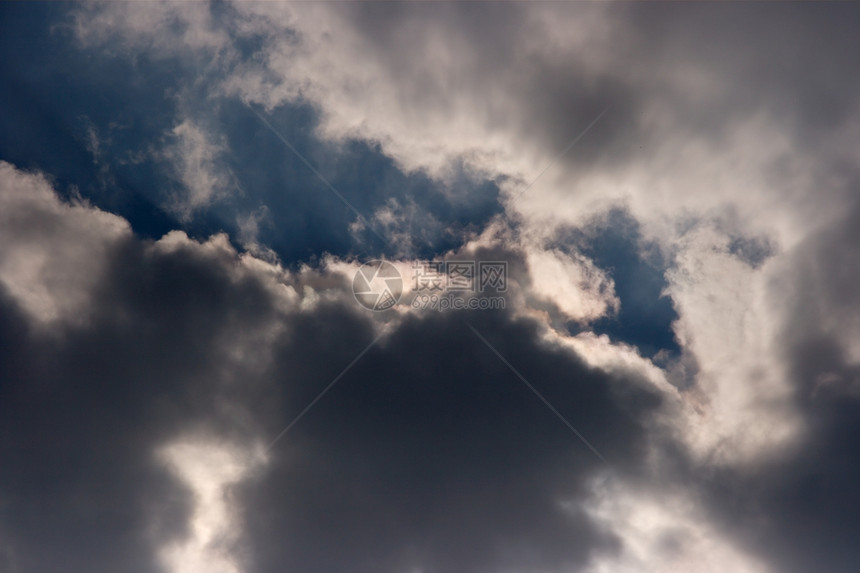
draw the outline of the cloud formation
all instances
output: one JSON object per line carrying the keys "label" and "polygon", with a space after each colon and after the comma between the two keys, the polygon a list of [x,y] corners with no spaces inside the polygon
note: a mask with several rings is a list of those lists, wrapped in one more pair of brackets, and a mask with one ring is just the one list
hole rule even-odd
{"label": "cloud formation", "polygon": [[[856,452],[860,370],[857,160],[860,120],[851,55],[858,52],[857,7],[847,4],[215,3],[93,3],[58,11],[59,24],[75,51],[128,69],[131,83],[156,85],[139,109],[160,109],[157,118],[129,129],[85,117],[78,140],[88,166],[96,159],[98,194],[71,190],[66,178],[37,172],[3,141],[0,184],[0,568],[12,571],[217,571],[482,572],[735,571],[762,572],[855,571],[860,563]],[[406,278],[414,258],[505,260],[511,273],[504,310],[428,312],[405,306],[381,314],[364,313],[350,293],[351,276],[363,259],[388,256]],[[156,225],[132,207],[128,220],[107,208],[123,186],[138,186],[177,219]],[[18,87],[33,79],[9,67]]]}

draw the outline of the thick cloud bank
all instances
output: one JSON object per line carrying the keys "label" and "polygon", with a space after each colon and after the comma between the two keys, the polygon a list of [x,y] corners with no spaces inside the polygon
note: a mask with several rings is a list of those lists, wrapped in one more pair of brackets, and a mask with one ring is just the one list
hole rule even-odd
{"label": "thick cloud bank", "polygon": [[[860,340],[860,121],[854,65],[860,9],[849,3],[177,3],[145,2],[38,8],[43,36],[63,48],[26,66],[18,55],[0,64],[12,87],[0,93],[12,136],[0,136],[0,572],[70,572],[601,573],[652,571],[853,572],[860,568]],[[503,309],[435,311],[410,307],[416,259],[505,261],[508,274]],[[352,278],[362,261],[386,257],[406,280],[403,302],[386,312],[368,312],[353,298]],[[21,116],[41,135],[53,124],[78,126],[53,146],[21,137]],[[12,22],[29,22],[25,7],[4,8]],[[21,37],[6,27],[10,53],[22,53]]]}

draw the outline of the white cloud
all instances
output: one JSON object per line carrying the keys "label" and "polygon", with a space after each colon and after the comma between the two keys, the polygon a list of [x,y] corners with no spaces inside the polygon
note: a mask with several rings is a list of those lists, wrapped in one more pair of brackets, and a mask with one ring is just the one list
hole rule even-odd
{"label": "white cloud", "polygon": [[64,203],[59,200],[47,179],[40,175],[21,171],[8,163],[0,162],[0,245],[0,282],[28,313],[43,325],[58,321],[85,321],[89,313],[93,287],[99,283],[101,273],[105,267],[105,260],[119,243],[131,236],[130,227],[124,219],[81,203]]}
{"label": "white cloud", "polygon": [[587,568],[586,573],[638,573],[644,571],[653,571],[663,573],[717,573],[729,571],[740,573],[767,573],[772,571],[756,558],[738,549],[735,543],[708,522],[707,515],[696,503],[694,497],[684,492],[663,492],[641,491],[615,481],[608,481],[594,487],[595,493],[586,506],[586,511],[601,524],[620,537],[622,548],[619,554],[600,556]]}
{"label": "white cloud", "polygon": [[[47,326],[57,321],[86,322],[96,303],[97,287],[103,283],[112,256],[124,242],[133,239],[131,228],[125,219],[80,202],[66,203],[60,200],[48,180],[42,175],[22,171],[7,163],[0,161],[0,241],[3,245],[0,255],[0,282],[36,323]],[[308,268],[292,274],[277,262],[252,251],[238,253],[225,234],[216,234],[203,241],[191,240],[184,231],[170,231],[157,241],[145,244],[144,249],[155,257],[184,249],[227,271],[228,275],[237,283],[253,277],[272,294],[280,310],[285,314],[296,312],[312,302],[302,300],[301,292],[313,293],[312,299],[317,302],[338,299],[346,295],[342,278],[321,277],[319,273]]]}
{"label": "white cloud", "polygon": [[527,249],[526,259],[531,279],[531,292],[539,298],[554,303],[569,320],[588,322],[618,310],[619,302],[614,293],[613,280],[586,258],[575,254],[567,255],[556,250]]}
{"label": "white cloud", "polygon": [[237,184],[230,170],[224,164],[223,157],[226,151],[226,143],[223,137],[211,134],[187,118],[172,129],[171,134],[172,141],[163,152],[165,157],[172,163],[175,169],[175,175],[184,187],[184,191],[174,195],[170,207],[184,219],[189,219],[195,211],[208,206],[237,189]]}
{"label": "white cloud", "polygon": [[774,306],[769,287],[774,278],[772,262],[756,270],[729,252],[727,237],[712,228],[697,228],[683,238],[675,268],[668,275],[668,288],[680,317],[673,327],[683,350],[693,356],[698,367],[696,395],[702,400],[696,405],[700,415],[692,419],[688,439],[697,454],[713,456],[719,461],[756,459],[763,455],[772,455],[798,435],[801,428],[800,417],[793,404],[793,388],[779,353],[779,309]]}
{"label": "white cloud", "polygon": [[208,8],[204,3],[192,2],[172,2],[168,0],[153,0],[145,2],[131,2],[121,6],[113,6],[109,3],[84,5],[80,7],[72,24],[76,36],[83,45],[117,50],[133,56],[144,50],[162,57],[180,55],[183,50],[205,51],[218,50],[226,44],[228,37],[225,32],[218,30]]}
{"label": "white cloud", "polygon": [[171,442],[158,451],[158,457],[192,492],[193,504],[187,537],[180,541],[175,541],[160,549],[160,556],[167,569],[174,573],[240,573],[244,570],[233,553],[241,533],[236,522],[235,508],[230,498],[230,488],[240,483],[266,464],[266,456],[262,447],[252,449],[201,439],[190,439]]}

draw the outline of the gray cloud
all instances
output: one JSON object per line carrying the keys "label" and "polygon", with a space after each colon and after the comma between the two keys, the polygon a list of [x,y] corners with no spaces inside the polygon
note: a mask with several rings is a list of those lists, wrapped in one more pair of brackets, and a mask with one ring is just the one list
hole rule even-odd
{"label": "gray cloud", "polygon": [[[10,571],[158,571],[165,566],[161,550],[193,535],[194,496],[156,456],[164,446],[193,434],[251,449],[272,436],[372,340],[374,325],[343,289],[345,281],[311,272],[273,281],[271,264],[240,258],[221,237],[199,244],[176,232],[155,243],[128,236],[108,243],[101,273],[91,288],[88,321],[56,324],[48,331],[5,290],[2,307],[2,472],[4,555]],[[432,570],[479,571],[531,568],[559,571],[587,564],[597,551],[616,551],[619,541],[578,507],[593,480],[608,470],[465,325],[470,320],[611,462],[613,471],[628,472],[641,464],[647,450],[649,419],[663,402],[657,390],[635,375],[608,375],[588,366],[567,348],[541,340],[541,323],[505,312],[407,316],[269,454],[269,465],[229,494],[242,524],[234,554],[250,556],[251,571],[275,571],[287,565],[300,570],[399,571],[408,566]],[[80,206],[78,216],[100,224],[98,211]],[[309,288],[319,293],[302,306],[295,293]],[[42,208],[50,214],[60,202],[55,197]],[[50,249],[56,238],[45,235],[43,248]]]}
{"label": "gray cloud", "polygon": [[[502,200],[520,190],[606,107],[606,118],[503,216],[476,226],[443,209],[426,212],[417,192],[374,203],[367,216],[387,221],[405,253],[416,235],[429,244],[447,233],[470,241],[463,249],[509,259],[518,284],[505,313],[366,316],[349,300],[346,277],[294,261],[295,273],[235,252],[224,236],[200,244],[177,232],[156,243],[141,241],[111,215],[45,198],[45,182],[31,185],[32,197],[5,185],[2,273],[0,511],[0,564],[16,570],[166,570],[162,548],[192,538],[199,497],[158,459],[159,447],[196,435],[252,451],[281,429],[372,340],[383,322],[393,328],[250,473],[214,494],[232,509],[231,532],[216,543],[242,570],[413,571],[637,571],[641,570],[854,571],[857,567],[858,396],[857,149],[856,6],[849,4],[374,4],[268,4],[87,7],[78,12],[77,35],[83,46],[127,55],[207,63],[198,77],[222,104],[239,98],[275,114],[306,104],[320,117],[313,130],[325,143],[367,142],[405,173],[421,173],[451,197],[450,211],[468,204],[480,180],[498,182]],[[628,304],[573,239],[593,231],[594,221],[619,208],[630,215],[640,243],[660,252],[662,283],[674,309],[677,360],[649,362],[638,350],[588,331],[587,324]],[[467,318],[611,461],[608,471],[467,328]],[[17,184],[28,177],[7,168],[2,177]],[[584,326],[575,336],[563,329],[573,319]],[[186,110],[193,90],[176,96]]]}
{"label": "gray cloud", "polygon": [[[132,239],[114,248],[108,271],[96,288],[98,308],[86,325],[51,328],[51,332],[34,331],[30,320],[6,294],[3,298],[3,330],[2,371],[2,466],[0,488],[3,492],[2,524],[8,571],[159,571],[154,548],[187,530],[188,494],[155,459],[153,450],[179,433],[199,427],[236,441],[254,428],[234,411],[256,390],[252,366],[224,357],[224,348],[234,348],[238,334],[259,324],[274,310],[264,290],[250,280],[233,285],[223,269],[189,251],[160,255],[148,252],[145,246]],[[235,386],[243,381],[241,393]]]}
{"label": "gray cloud", "polygon": [[[646,450],[648,414],[660,407],[661,397],[642,382],[620,379],[594,371],[565,350],[536,342],[540,335],[531,321],[512,321],[506,315],[472,313],[409,318],[382,345],[371,350],[350,373],[287,437],[276,445],[271,469],[248,489],[245,513],[255,571],[323,568],[333,571],[464,571],[575,570],[587,564],[596,551],[613,551],[618,543],[611,533],[598,528],[579,507],[591,480],[607,469],[463,323],[469,319],[606,457],[617,470],[639,466]],[[303,373],[294,371],[298,356],[318,352],[322,341],[330,339],[329,322],[317,317],[301,327],[306,343],[281,350],[278,370],[289,376],[288,396],[303,386]],[[573,503],[568,511],[561,506],[564,501]]]}

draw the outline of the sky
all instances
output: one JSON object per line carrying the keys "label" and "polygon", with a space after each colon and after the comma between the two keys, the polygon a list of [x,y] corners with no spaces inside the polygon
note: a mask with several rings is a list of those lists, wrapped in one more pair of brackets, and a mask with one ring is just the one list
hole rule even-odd
{"label": "sky", "polygon": [[5,2],[0,11],[0,573],[711,573],[856,573],[860,568],[860,133],[860,4],[853,2],[386,2]]}

